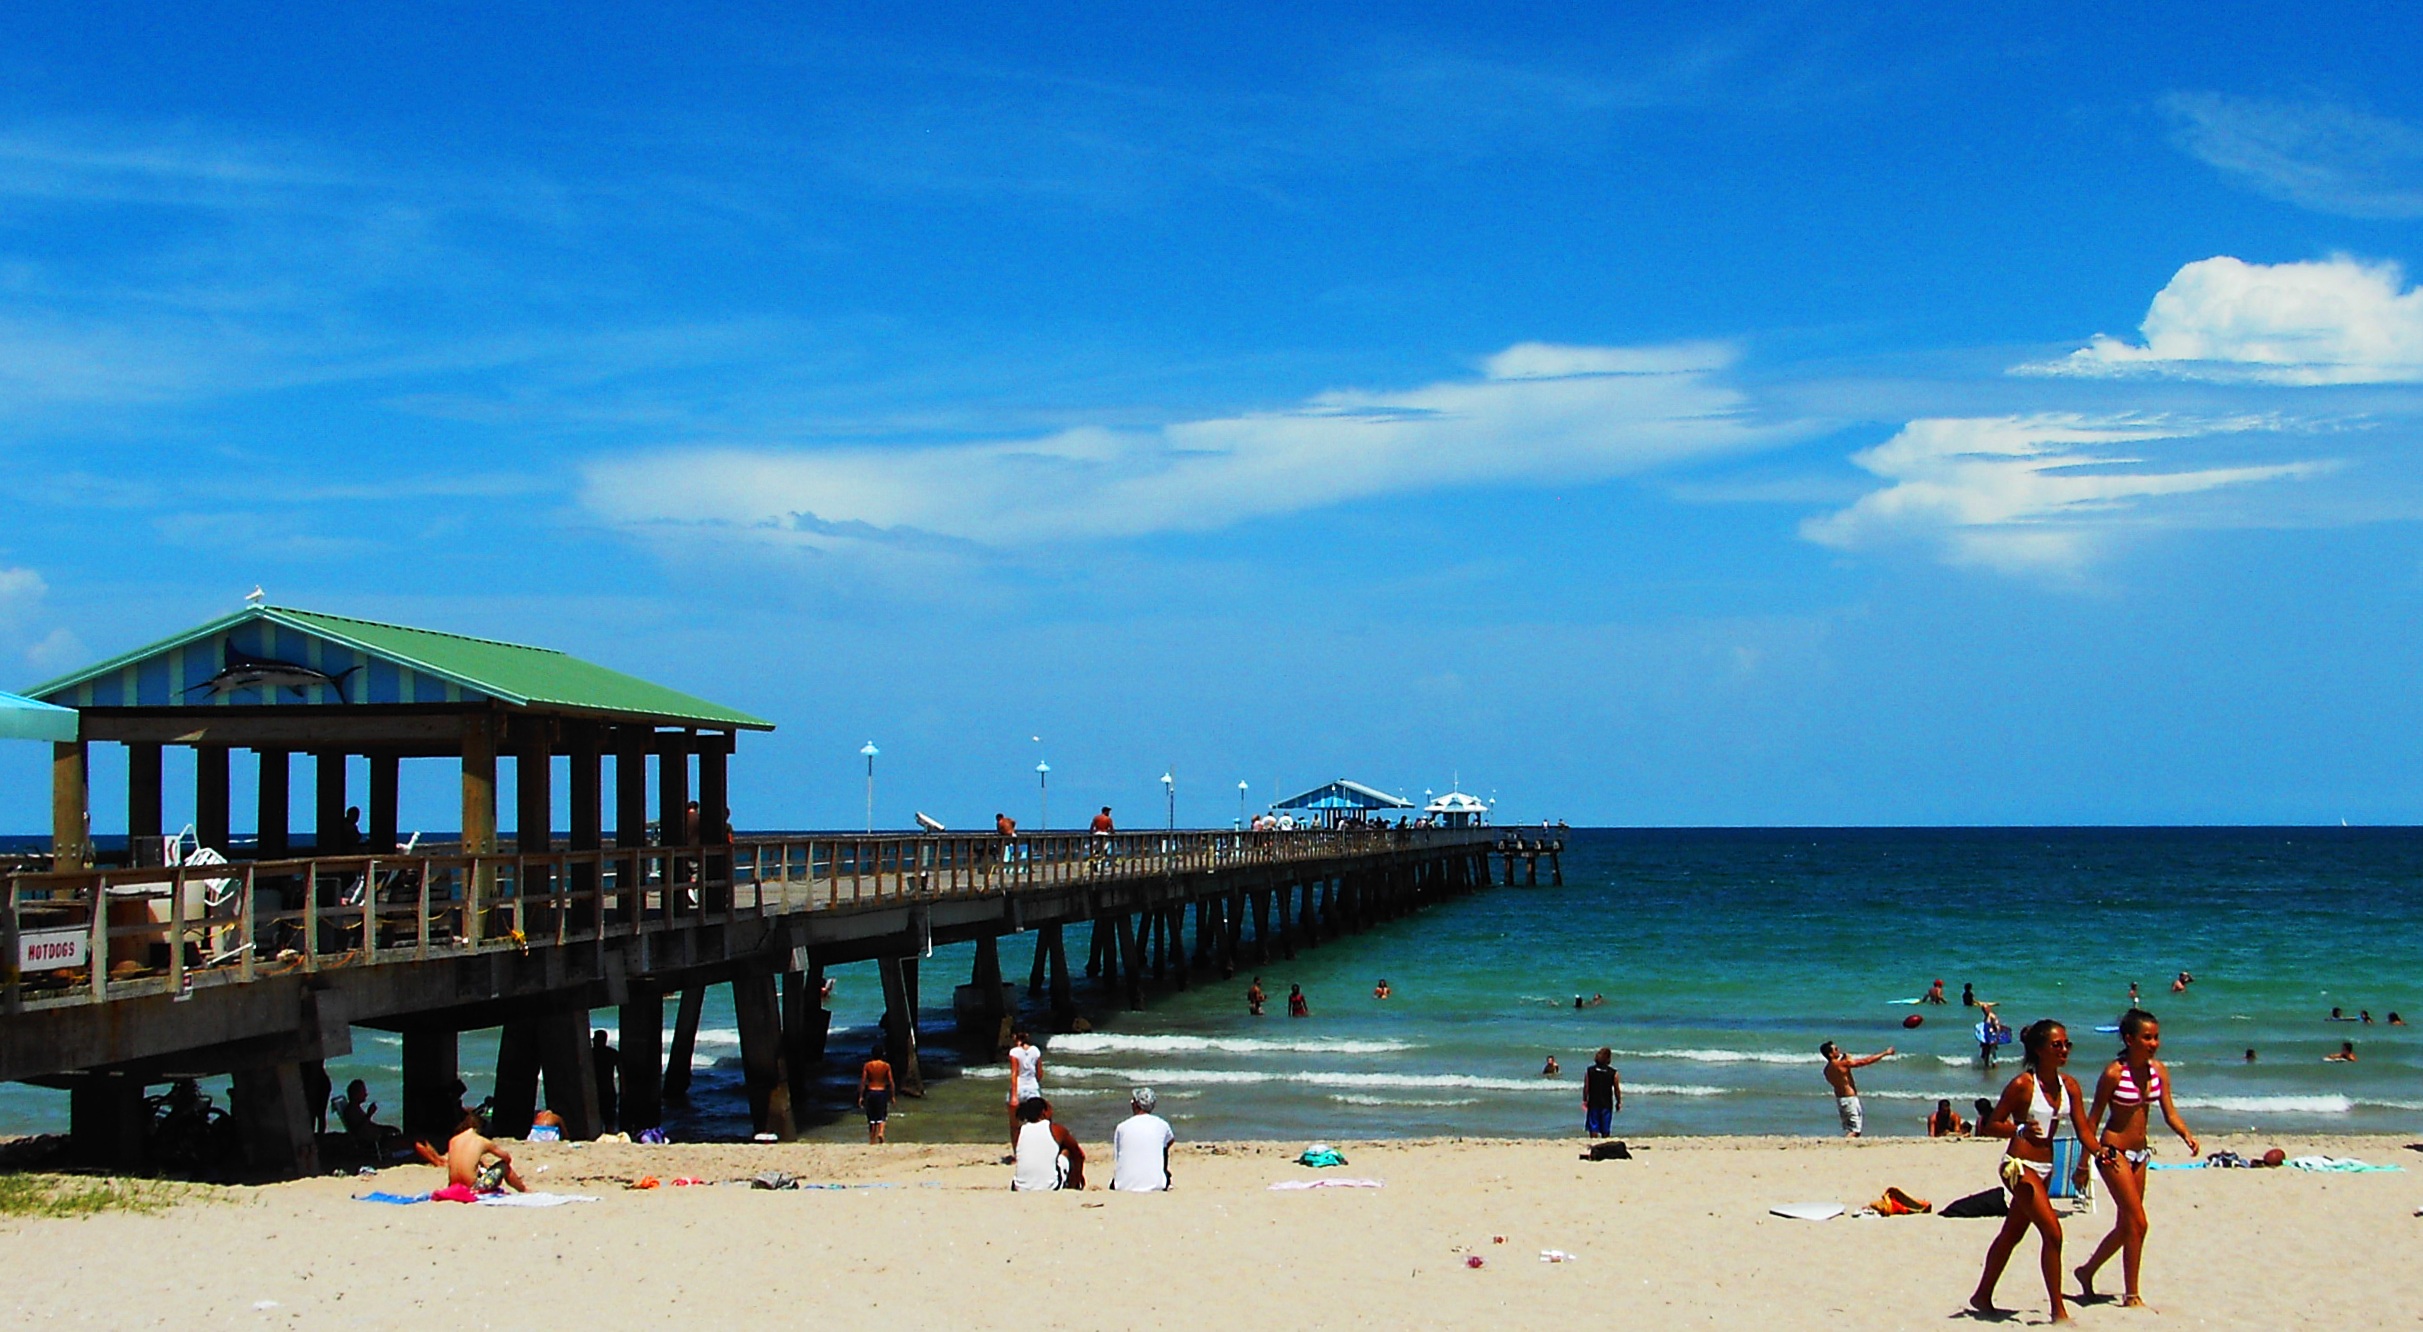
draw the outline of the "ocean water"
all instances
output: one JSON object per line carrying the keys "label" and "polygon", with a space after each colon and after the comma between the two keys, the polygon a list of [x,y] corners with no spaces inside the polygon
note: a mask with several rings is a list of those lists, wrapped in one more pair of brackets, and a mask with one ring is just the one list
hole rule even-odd
{"label": "ocean water", "polygon": [[[1618,1135],[1836,1132],[1815,1047],[1830,1038],[1861,1054],[1895,1045],[1898,1056],[1860,1072],[1871,1135],[1915,1134],[1935,1100],[1992,1097],[2015,1066],[1982,1067],[1960,987],[1971,983],[2016,1027],[2046,1015],[2068,1022],[2079,1048],[2073,1070],[2088,1086],[2118,1040],[2092,1029],[2115,1021],[2133,980],[2160,1019],[2182,1113],[2195,1130],[2410,1132],[2423,1125],[2423,1039],[2411,1028],[2328,1022],[2328,1009],[2423,1015],[2423,829],[1591,830],[1572,834],[1563,887],[1499,887],[1261,966],[1270,1015],[1250,1018],[1242,997],[1251,972],[1155,990],[1141,1013],[1078,986],[1096,1031],[1044,1037],[1046,1092],[1084,1137],[1105,1137],[1134,1084],[1153,1085],[1186,1137],[1303,1140],[1381,1136],[1574,1134],[1582,1072],[1596,1046],[1612,1047],[1627,1090]],[[972,949],[944,948],[922,965],[928,1096],[895,1110],[896,1139],[1006,1139],[1004,1072],[988,1053],[956,1053],[949,1034],[949,988],[968,977]],[[802,1120],[812,1136],[850,1138],[862,1131],[849,1106],[857,1059],[872,1042],[881,1002],[872,967],[837,968],[831,1057]],[[676,1138],[746,1136],[736,1037],[725,991],[710,993],[691,1102],[669,1116]],[[0,1132],[55,1131],[65,1125],[64,1095],[12,1086],[0,1091]],[[394,1104],[396,1038],[361,1029],[354,1057],[331,1063],[332,1078],[364,1077]],[[465,1080],[483,1093],[494,1044],[484,1033],[463,1041]],[[1004,974],[1023,981],[1032,935],[1003,941]],[[1895,1005],[1941,977],[1954,1003],[1944,1007]],[[1304,986],[1313,1016],[1289,1020],[1282,999],[1290,983]],[[2357,1043],[2357,1064],[2323,1063],[2343,1039]],[[2167,989],[2182,968],[2198,979],[2184,995]],[[1370,997],[1385,976],[1396,997]],[[1539,1075],[1553,1053],[1563,1076]]]}

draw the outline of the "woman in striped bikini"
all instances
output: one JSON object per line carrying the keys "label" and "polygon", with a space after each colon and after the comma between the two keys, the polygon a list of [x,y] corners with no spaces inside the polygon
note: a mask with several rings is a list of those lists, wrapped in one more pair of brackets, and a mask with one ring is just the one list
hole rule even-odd
{"label": "woman in striped bikini", "polygon": [[2184,1142],[2191,1157],[2200,1156],[2199,1142],[2180,1118],[2173,1101],[2167,1067],[2155,1057],[2160,1047],[2160,1026],[2152,1013],[2133,1008],[2120,1019],[2123,1050],[2103,1071],[2088,1119],[2100,1126],[2102,1149],[2098,1156],[2099,1169],[2116,1204],[2116,1224],[2087,1262],[2075,1270],[2085,1297],[2093,1297],[2093,1275],[2117,1252],[2123,1255],[2125,1291],[2124,1307],[2142,1307],[2138,1277],[2148,1224],[2143,1197],[2152,1151],[2149,1140],[2149,1108],[2158,1105],[2169,1128]]}

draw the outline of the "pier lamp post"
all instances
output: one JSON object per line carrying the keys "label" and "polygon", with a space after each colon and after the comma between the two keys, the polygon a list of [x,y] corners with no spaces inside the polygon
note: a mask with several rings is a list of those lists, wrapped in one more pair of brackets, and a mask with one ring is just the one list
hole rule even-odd
{"label": "pier lamp post", "polygon": [[1048,762],[1039,760],[1035,768],[1039,781],[1039,809],[1038,830],[1048,829],[1048,775],[1050,768]]}
{"label": "pier lamp post", "polygon": [[1239,799],[1239,813],[1236,827],[1241,831],[1246,827],[1246,796],[1248,789],[1248,783],[1244,780],[1240,780],[1237,787]]}
{"label": "pier lamp post", "polygon": [[1165,794],[1168,804],[1168,830],[1174,832],[1175,823],[1174,818],[1174,777],[1170,771],[1166,770],[1160,779],[1165,788]]}
{"label": "pier lamp post", "polygon": [[866,831],[871,834],[872,830],[872,810],[874,799],[875,773],[875,760],[880,751],[871,739],[862,748],[859,752],[866,760]]}

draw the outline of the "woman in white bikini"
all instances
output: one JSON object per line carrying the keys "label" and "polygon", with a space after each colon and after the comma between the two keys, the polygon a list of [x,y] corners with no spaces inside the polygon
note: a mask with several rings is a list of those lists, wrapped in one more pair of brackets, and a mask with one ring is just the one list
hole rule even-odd
{"label": "woman in white bikini", "polygon": [[2125,1289],[2123,1307],[2143,1307],[2139,1291],[2139,1271],[2148,1222],[2143,1199],[2150,1159],[2149,1108],[2158,1105],[2168,1126],[2185,1144],[2191,1157],[2201,1156],[2198,1141],[2182,1121],[2174,1105],[2168,1069],[2157,1057],[2161,1033],[2155,1016],[2133,1008],[2119,1020],[2124,1050],[2102,1073],[2088,1119],[2102,1126],[2098,1167],[2117,1205],[2115,1225],[2086,1263],[2075,1271],[2084,1297],[2093,1297],[2093,1275],[2117,1252],[2123,1254]]}
{"label": "woman in white bikini", "polygon": [[2091,1152],[2099,1150],[2077,1081],[2062,1071],[2072,1047],[2064,1025],[2044,1018],[2019,1034],[2027,1066],[2008,1084],[1978,1133],[2011,1140],[2000,1173],[2011,1198],[2005,1224],[1990,1246],[1971,1307],[1983,1314],[1998,1312],[1991,1300],[1996,1286],[2023,1232],[2032,1225],[2040,1235],[2042,1270],[2054,1322],[2069,1321],[2061,1290],[2061,1227],[2050,1201],[2053,1129],[2063,1114],[2069,1114],[2081,1143]]}

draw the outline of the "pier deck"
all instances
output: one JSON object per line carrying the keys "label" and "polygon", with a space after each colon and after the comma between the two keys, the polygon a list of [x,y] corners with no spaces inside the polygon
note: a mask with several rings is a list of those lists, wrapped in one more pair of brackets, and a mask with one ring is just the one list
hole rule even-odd
{"label": "pier deck", "polygon": [[576,1138],[599,1131],[587,1042],[589,1009],[622,1007],[625,1129],[656,1122],[664,997],[682,998],[666,1077],[679,1089],[704,985],[732,984],[754,1121],[762,1132],[791,1135],[790,1094],[823,1051],[822,968],[856,960],[882,964],[889,1045],[911,1091],[916,1076],[917,961],[932,945],[977,942],[976,972],[957,1003],[963,1024],[998,1021],[1014,1005],[994,947],[1001,934],[1039,932],[1031,989],[1062,1014],[1073,1012],[1061,927],[1094,923],[1088,971],[1138,1006],[1147,975],[1184,984],[1190,971],[1257,961],[1491,882],[1492,830],[1381,829],[1256,833],[1198,831],[1081,835],[744,838],[706,845],[501,854],[303,858],[228,865],[74,870],[13,875],[0,921],[0,958],[28,960],[0,976],[0,1078],[70,1086],[79,1144],[122,1165],[141,1152],[135,1119],[148,1083],[230,1071],[257,1171],[276,1175],[315,1168],[303,1069],[347,1050],[355,1023],[403,1033],[406,1131],[442,1135],[452,1114],[457,1032],[502,1026],[497,1131],[526,1127],[543,1071],[550,1103]]}

